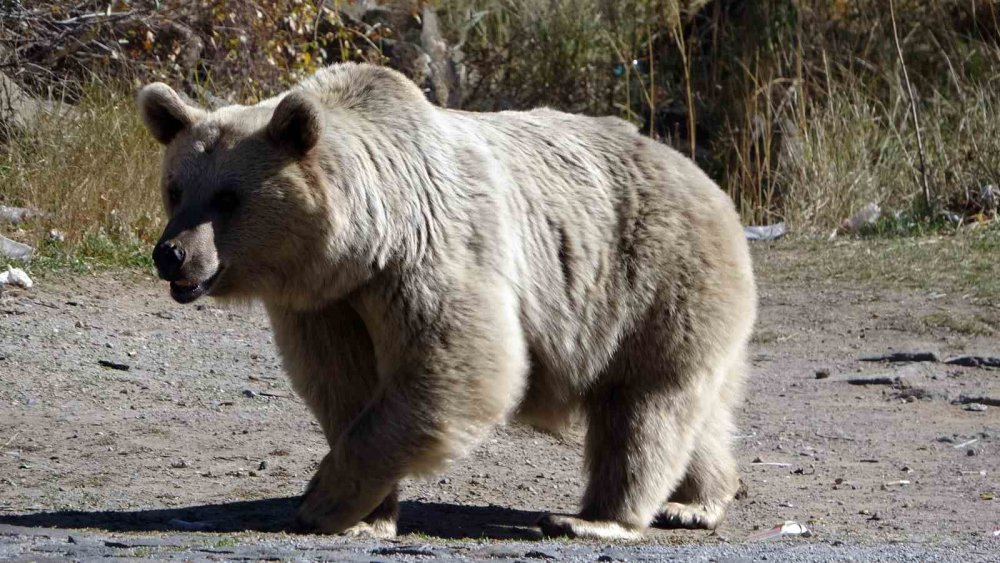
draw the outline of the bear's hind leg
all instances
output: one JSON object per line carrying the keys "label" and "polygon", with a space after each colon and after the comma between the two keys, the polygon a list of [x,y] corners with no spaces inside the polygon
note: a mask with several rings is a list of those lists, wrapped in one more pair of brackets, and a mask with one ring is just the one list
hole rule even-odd
{"label": "bear's hind leg", "polygon": [[708,417],[698,436],[685,477],[678,488],[671,495],[655,522],[656,527],[673,528],[691,528],[714,529],[721,523],[727,507],[736,495],[739,485],[736,461],[731,452],[729,443],[731,432],[728,412],[721,412],[725,407],[720,406],[715,414]]}
{"label": "bear's hind leg", "polygon": [[663,501],[682,479],[690,457],[694,435],[692,425],[692,404],[697,402],[695,397],[683,397],[684,393],[662,389],[651,389],[646,386],[624,383],[610,386],[593,393],[588,405],[588,431],[586,439],[586,456],[589,479],[580,514],[576,517],[548,515],[538,523],[546,535],[602,539],[636,540],[643,538],[643,532],[661,509]]}

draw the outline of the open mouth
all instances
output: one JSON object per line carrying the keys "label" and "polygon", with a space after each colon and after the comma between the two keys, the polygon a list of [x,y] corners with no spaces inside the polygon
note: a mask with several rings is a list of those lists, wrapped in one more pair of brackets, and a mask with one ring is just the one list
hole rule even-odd
{"label": "open mouth", "polygon": [[178,280],[170,283],[170,293],[172,298],[179,303],[184,304],[193,302],[203,295],[208,294],[219,277],[222,272],[221,266],[211,277],[206,280],[199,282],[188,280]]}

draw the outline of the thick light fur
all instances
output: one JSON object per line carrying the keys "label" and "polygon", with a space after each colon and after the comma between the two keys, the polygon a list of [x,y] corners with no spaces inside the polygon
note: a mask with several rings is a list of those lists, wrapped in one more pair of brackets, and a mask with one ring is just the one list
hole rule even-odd
{"label": "thick light fur", "polygon": [[[756,312],[755,288],[747,246],[732,201],[685,156],[641,136],[632,125],[615,118],[591,118],[542,109],[526,112],[472,113],[435,108],[402,74],[374,66],[346,64],[326,68],[285,94],[253,106],[231,106],[211,113],[188,107],[164,84],[150,85],[139,96],[140,109],[154,135],[165,144],[163,187],[170,219],[163,238],[189,249],[183,271],[185,283],[212,282],[208,294],[221,299],[258,299],[265,304],[290,381],[318,419],[331,447],[304,497],[299,514],[303,523],[328,533],[394,534],[397,515],[396,484],[407,475],[438,471],[470,450],[490,428],[511,418],[556,430],[576,411],[585,414],[587,487],[578,516],[547,516],[540,523],[545,533],[598,538],[638,538],[654,520],[669,526],[716,527],[737,490],[738,479],[729,444],[733,414],[744,375],[744,353]],[[213,203],[220,189],[239,194],[236,208],[220,212]]]}

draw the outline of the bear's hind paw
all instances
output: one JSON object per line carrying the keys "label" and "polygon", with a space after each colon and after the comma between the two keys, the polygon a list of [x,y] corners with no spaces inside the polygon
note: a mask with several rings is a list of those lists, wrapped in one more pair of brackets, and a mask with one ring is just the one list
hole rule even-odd
{"label": "bear's hind paw", "polygon": [[654,522],[654,526],[660,528],[703,529],[714,529],[721,523],[725,510],[714,504],[708,506],[700,504],[686,504],[674,502],[667,502]]}
{"label": "bear's hind paw", "polygon": [[544,536],[553,537],[565,537],[587,539],[630,541],[639,541],[644,539],[643,532],[614,521],[592,521],[570,516],[548,514],[544,516],[537,522]]}

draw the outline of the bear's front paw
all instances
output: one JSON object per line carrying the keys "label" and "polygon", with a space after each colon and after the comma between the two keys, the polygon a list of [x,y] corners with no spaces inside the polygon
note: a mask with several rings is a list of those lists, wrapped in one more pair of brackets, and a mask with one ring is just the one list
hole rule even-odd
{"label": "bear's front paw", "polygon": [[316,478],[304,496],[298,510],[297,519],[297,528],[301,530],[326,534],[339,534],[358,522],[360,518],[353,517],[338,491],[329,491]]}
{"label": "bear's front paw", "polygon": [[[344,456],[338,457],[331,453],[324,458],[315,476],[308,485],[298,510],[298,522],[300,526],[313,531],[326,534],[341,534],[356,525],[372,512],[391,491],[394,483],[371,478],[358,468],[343,462]],[[385,536],[389,530],[385,525],[373,530],[373,535]]]}
{"label": "bear's front paw", "polygon": [[348,528],[341,535],[354,538],[377,539],[390,539],[396,537],[397,531],[397,527],[395,522],[390,520],[375,520],[371,522],[362,522]]}

